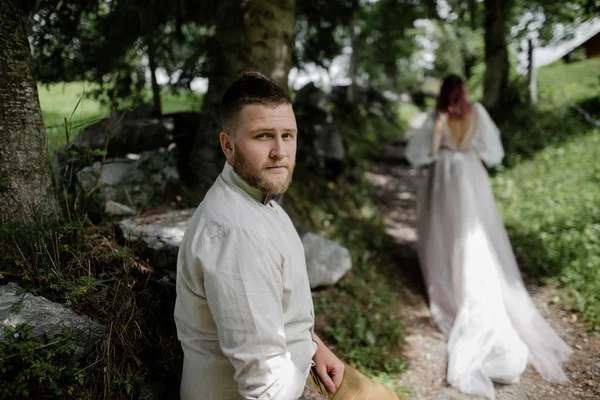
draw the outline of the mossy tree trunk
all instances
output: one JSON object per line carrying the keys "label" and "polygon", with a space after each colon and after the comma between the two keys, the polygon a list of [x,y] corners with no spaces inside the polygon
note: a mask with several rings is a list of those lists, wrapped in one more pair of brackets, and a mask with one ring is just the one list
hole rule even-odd
{"label": "mossy tree trunk", "polygon": [[26,10],[20,0],[1,0],[0,5],[0,194],[0,224],[12,221],[22,222],[28,225],[55,221],[61,213],[53,182],[53,176],[47,150],[47,141],[38,96],[36,83],[32,74],[32,61],[26,29]]}

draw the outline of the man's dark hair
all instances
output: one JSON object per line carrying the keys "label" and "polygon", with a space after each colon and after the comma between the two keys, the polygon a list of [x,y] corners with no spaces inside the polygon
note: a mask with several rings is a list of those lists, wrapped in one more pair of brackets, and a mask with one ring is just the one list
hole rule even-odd
{"label": "man's dark hair", "polygon": [[233,83],[228,88],[222,98],[220,104],[220,113],[222,128],[225,131],[231,127],[231,124],[244,106],[252,104],[277,106],[287,104],[292,104],[291,100],[287,92],[283,87],[273,80],[258,72],[245,72]]}

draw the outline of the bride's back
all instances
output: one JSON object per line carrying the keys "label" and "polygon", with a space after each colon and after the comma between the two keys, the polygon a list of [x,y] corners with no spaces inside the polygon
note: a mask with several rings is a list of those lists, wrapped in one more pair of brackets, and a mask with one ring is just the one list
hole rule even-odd
{"label": "bride's back", "polygon": [[443,123],[442,127],[443,141],[449,144],[451,148],[460,151],[471,149],[476,130],[476,108],[472,106],[470,112],[463,118],[457,118],[445,115],[442,119]]}

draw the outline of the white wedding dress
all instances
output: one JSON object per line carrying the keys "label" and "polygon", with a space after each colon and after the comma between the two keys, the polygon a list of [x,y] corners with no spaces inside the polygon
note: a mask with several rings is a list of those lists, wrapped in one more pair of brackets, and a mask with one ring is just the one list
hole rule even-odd
{"label": "white wedding dress", "polygon": [[439,152],[433,156],[434,114],[430,114],[421,128],[412,134],[405,155],[414,167],[428,166],[429,171],[419,190],[417,208],[418,253],[434,321],[448,338],[447,351],[448,357],[447,382],[462,392],[495,398],[493,382],[504,383],[517,383],[528,362],[532,364],[544,379],[556,382],[567,381],[561,363],[568,358],[572,351],[541,316],[525,288],[503,223],[498,213],[487,173],[481,161],[490,166],[500,163],[504,155],[498,129],[482,105],[473,104],[474,115],[458,146],[454,148],[445,118],[441,116],[442,136]]}

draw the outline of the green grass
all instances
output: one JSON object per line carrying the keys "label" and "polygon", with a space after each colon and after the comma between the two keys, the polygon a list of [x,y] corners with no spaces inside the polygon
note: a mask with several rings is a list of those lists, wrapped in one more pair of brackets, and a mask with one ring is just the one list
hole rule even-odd
{"label": "green grass", "polygon": [[48,140],[48,146],[51,151],[66,143],[67,140],[65,132],[65,117],[67,120],[67,126],[72,134],[70,139],[73,139],[76,134],[87,125],[99,120],[108,114],[109,107],[101,104],[98,100],[89,98],[84,94],[95,87],[89,83],[73,82],[48,85],[38,85],[38,93],[45,127]]}
{"label": "green grass", "polygon": [[[46,85],[38,85],[38,91],[43,118],[48,140],[48,146],[51,151],[66,143],[65,122],[66,117],[71,139],[73,139],[78,132],[87,126],[107,116],[110,111],[109,105],[87,95],[91,91],[98,88],[98,85],[82,82],[71,82]],[[200,111],[202,103],[202,95],[197,93],[183,90],[161,90],[161,105],[163,114],[185,111]],[[150,91],[144,93],[144,100],[150,103]]]}
{"label": "green grass", "polygon": [[540,102],[536,108],[528,108],[502,129],[506,138],[509,169],[497,174],[493,181],[496,196],[522,270],[532,276],[540,277],[559,286],[566,305],[585,314],[591,323],[590,328],[600,330],[600,131],[570,108],[570,104],[583,104],[596,119],[600,119],[600,110],[597,106],[600,95],[600,59],[566,65],[554,65],[541,69],[539,74]]}
{"label": "green grass", "polygon": [[538,89],[540,93],[540,99],[546,102],[545,104],[541,102],[540,106],[547,106],[551,107],[564,104],[568,102],[578,102],[599,95],[598,88],[600,85],[600,59],[591,59],[585,61],[569,64],[565,64],[561,62],[557,62],[540,69],[538,75]]}

